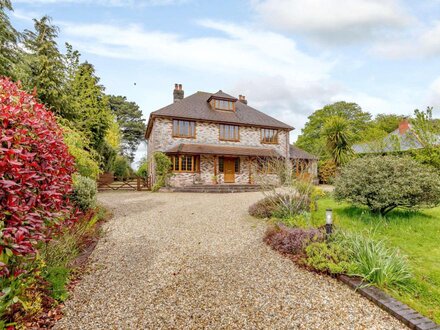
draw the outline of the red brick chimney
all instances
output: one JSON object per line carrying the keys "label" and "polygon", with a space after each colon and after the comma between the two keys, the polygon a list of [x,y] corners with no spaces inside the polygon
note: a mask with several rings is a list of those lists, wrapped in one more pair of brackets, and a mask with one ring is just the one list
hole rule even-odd
{"label": "red brick chimney", "polygon": [[245,96],[243,95],[239,95],[239,101],[245,104],[247,104],[247,101]]}
{"label": "red brick chimney", "polygon": [[408,119],[409,118],[404,118],[399,124],[399,134],[402,135],[404,134],[409,130],[410,126]]}
{"label": "red brick chimney", "polygon": [[176,83],[174,88],[173,95],[174,102],[177,102],[183,99],[184,97],[184,92],[182,88],[182,84],[178,84]]}

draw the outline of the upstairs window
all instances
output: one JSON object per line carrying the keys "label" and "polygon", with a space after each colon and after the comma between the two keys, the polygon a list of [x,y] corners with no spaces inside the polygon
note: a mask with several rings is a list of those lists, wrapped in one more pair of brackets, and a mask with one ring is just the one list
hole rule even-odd
{"label": "upstairs window", "polygon": [[274,129],[261,129],[261,143],[267,143],[274,144],[278,144],[278,130]]}
{"label": "upstairs window", "polygon": [[213,99],[214,104],[214,108],[218,110],[224,110],[231,111],[235,111],[235,103],[231,101],[215,99]]}
{"label": "upstairs window", "polygon": [[195,138],[195,122],[191,121],[177,120],[173,120],[173,137],[178,137]]}
{"label": "upstairs window", "polygon": [[240,140],[239,135],[239,127],[235,125],[228,125],[220,124],[219,126],[220,134],[219,136],[220,140],[227,141],[238,141]]}

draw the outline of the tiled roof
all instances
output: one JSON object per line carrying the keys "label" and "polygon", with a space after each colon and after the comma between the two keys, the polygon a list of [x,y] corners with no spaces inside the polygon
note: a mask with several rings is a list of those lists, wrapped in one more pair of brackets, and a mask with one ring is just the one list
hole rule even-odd
{"label": "tiled roof", "polygon": [[246,147],[242,146],[213,145],[205,144],[179,144],[165,151],[165,153],[184,154],[208,154],[219,155],[242,156],[271,157],[282,157],[275,149],[269,148]]}
{"label": "tiled roof", "polygon": [[[290,130],[294,128],[282,122],[239,101],[236,102],[236,111],[224,111],[212,109],[207,100],[214,94],[203,92],[198,92],[151,113],[146,134],[147,139],[151,130],[154,117],[167,117],[187,119],[215,122],[219,122],[243,125],[265,127],[285,129]],[[220,91],[215,94],[226,96],[230,98],[231,96]]]}
{"label": "tiled roof", "polygon": [[319,158],[315,156],[295,146],[291,145],[290,148],[289,152],[290,154],[290,159],[303,159],[316,160]]}
{"label": "tiled roof", "polygon": [[226,99],[228,100],[237,101],[237,98],[234,97],[226,93],[225,93],[221,90],[219,90],[219,91],[211,95],[210,98]]}
{"label": "tiled roof", "polygon": [[367,153],[383,153],[401,151],[407,151],[413,149],[419,149],[423,148],[423,145],[417,136],[417,135],[410,127],[405,133],[401,134],[398,129],[390,133],[384,138],[380,140],[364,143],[356,144],[352,146],[353,151],[358,154]]}

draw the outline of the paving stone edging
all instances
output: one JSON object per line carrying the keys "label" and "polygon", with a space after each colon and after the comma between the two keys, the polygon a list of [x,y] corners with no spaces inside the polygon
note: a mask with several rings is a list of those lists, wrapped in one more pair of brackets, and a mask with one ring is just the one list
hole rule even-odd
{"label": "paving stone edging", "polygon": [[410,329],[419,330],[440,330],[440,326],[428,318],[420,314],[401,302],[391,297],[381,290],[373,286],[365,286],[365,283],[360,279],[351,277],[344,275],[339,275],[338,278],[344,283],[354,290],[358,292],[365,297],[409,327]]}

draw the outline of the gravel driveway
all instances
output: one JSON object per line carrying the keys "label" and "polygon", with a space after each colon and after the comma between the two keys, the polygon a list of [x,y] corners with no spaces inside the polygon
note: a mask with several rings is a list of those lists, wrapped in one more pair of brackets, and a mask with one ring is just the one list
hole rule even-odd
{"label": "gravel driveway", "polygon": [[299,269],[292,262],[273,251],[262,242],[265,226],[264,222],[250,217],[247,213],[248,206],[263,196],[259,193],[218,194],[120,192],[100,193],[99,200],[114,211],[114,218],[105,225],[106,233],[91,256],[90,271],[77,286],[72,296],[66,303],[65,316],[57,325],[56,329],[197,329],[201,328],[220,329],[403,329],[403,325],[359,295],[335,280]]}

